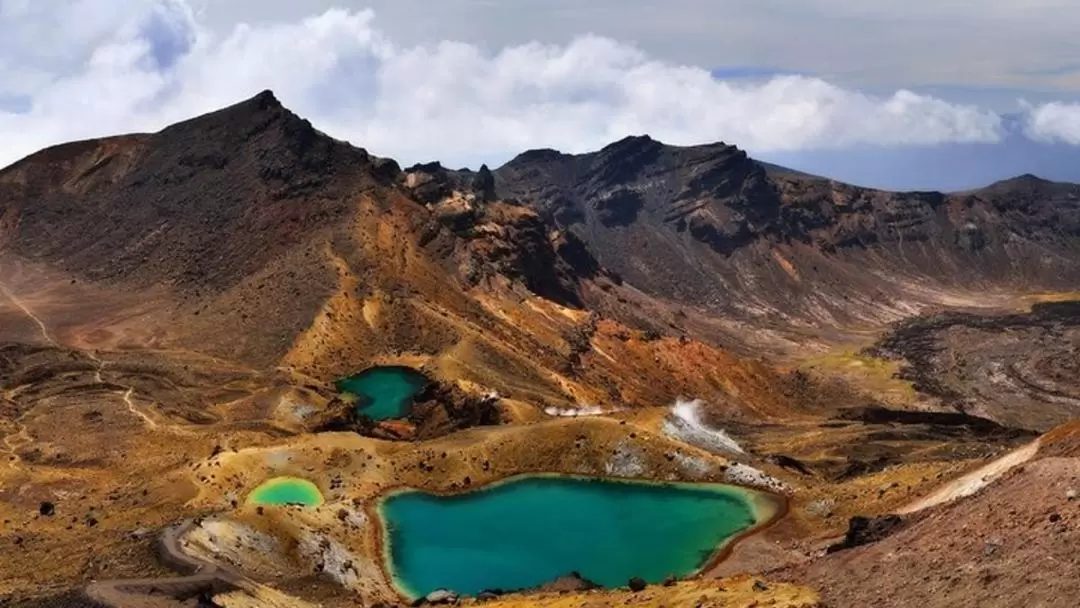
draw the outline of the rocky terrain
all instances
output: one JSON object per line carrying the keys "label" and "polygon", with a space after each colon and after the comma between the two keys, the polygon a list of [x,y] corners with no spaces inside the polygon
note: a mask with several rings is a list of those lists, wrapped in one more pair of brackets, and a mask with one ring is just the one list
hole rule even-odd
{"label": "rocky terrain", "polygon": [[1068,288],[1076,282],[1076,237],[1080,228],[1080,187],[1025,176],[973,192],[948,195],[930,192],[893,193],[862,189],[757,163],[732,145],[719,144],[684,148],[668,146],[647,137],[629,137],[592,154],[572,156],[549,150],[526,152],[494,172],[497,193],[530,204],[554,227],[579,237],[602,265],[642,291],[679,303],[732,315],[768,321],[772,318],[821,326],[888,318],[903,310],[904,300],[927,303],[929,289]]}
{"label": "rocky terrain", "polygon": [[909,363],[899,374],[922,392],[937,397],[945,406],[1012,427],[1047,431],[1077,418],[1080,413],[1080,389],[1077,385],[1080,367],[1080,306],[1075,302],[1036,304],[1028,314],[979,315],[955,312],[913,319],[901,324],[879,342],[872,353],[884,357],[901,359]]}
{"label": "rocky terrain", "polygon": [[[762,164],[726,143],[682,148],[635,136],[582,156],[532,150],[495,169],[449,170],[435,162],[406,168],[322,133],[267,93],[157,132],[72,143],[41,151],[0,172],[0,599],[15,606],[90,605],[97,601],[176,605],[200,601],[162,583],[177,574],[155,558],[171,523],[192,520],[174,544],[216,582],[220,605],[341,606],[402,604],[381,566],[369,504],[385,490],[403,485],[454,493],[519,473],[542,472],[731,483],[764,489],[784,504],[783,517],[736,544],[727,559],[691,581],[637,591],[510,595],[490,605],[865,605],[956,605],[962,596],[997,606],[1014,597],[1048,605],[1072,592],[1041,577],[1054,563],[1067,570],[1072,428],[1079,396],[1075,382],[1077,310],[1071,291],[1080,275],[1080,187],[1025,176],[966,193],[895,193],[863,189]],[[362,416],[334,390],[333,381],[376,364],[420,369],[432,381],[403,420],[377,423]],[[243,497],[270,475],[312,478],[328,499],[316,509],[253,507]],[[963,476],[1041,439],[1034,465],[1000,466],[987,488]],[[1038,543],[1021,553],[1022,521],[1037,527]],[[997,566],[986,548],[990,541],[1015,549]]]}

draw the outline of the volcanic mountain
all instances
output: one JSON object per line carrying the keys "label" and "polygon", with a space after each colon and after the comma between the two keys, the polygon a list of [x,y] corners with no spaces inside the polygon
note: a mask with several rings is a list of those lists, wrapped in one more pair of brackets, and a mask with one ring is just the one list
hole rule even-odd
{"label": "volcanic mountain", "polygon": [[549,224],[581,237],[600,263],[646,293],[718,312],[763,315],[769,312],[821,321],[855,319],[863,311],[904,293],[907,283],[926,283],[942,287],[1009,286],[1066,287],[1075,283],[1077,237],[1080,233],[1080,187],[1049,182],[1027,175],[974,192],[948,195],[934,192],[889,193],[858,188],[756,162],[732,145],[719,144],[683,148],[668,146],[644,136],[626,138],[595,153],[573,156],[550,151],[528,151],[494,172],[497,193],[528,202]]}
{"label": "volcanic mountain", "polygon": [[[1080,277],[1080,187],[1025,176],[964,193],[875,191],[756,162],[731,144],[673,147],[645,137],[629,137],[588,155],[532,150],[495,169],[447,170],[436,162],[405,168],[321,132],[266,93],[161,131],[64,144],[34,154],[0,172],[0,424],[7,461],[0,471],[0,596],[28,602],[67,599],[92,580],[135,579],[93,587],[97,601],[114,604],[170,574],[147,559],[157,531],[188,516],[202,519],[186,528],[185,547],[235,587],[266,580],[289,596],[317,595],[324,605],[399,600],[380,568],[375,538],[355,531],[374,495],[404,484],[445,494],[526,472],[721,481],[758,487],[787,496],[788,516],[742,543],[712,575],[756,572],[807,561],[828,537],[844,532],[849,515],[884,515],[928,494],[943,482],[1080,414],[1080,389],[1074,379],[1080,326],[1069,292]],[[332,382],[371,366],[410,366],[432,380],[405,420],[379,424],[357,418]],[[327,507],[310,511],[247,505],[242,496],[273,472],[313,478],[327,496]],[[812,568],[782,573],[795,583],[830,579]],[[778,585],[773,600],[814,594]],[[700,597],[700,580],[670,593]],[[745,580],[730,587],[766,594]]]}

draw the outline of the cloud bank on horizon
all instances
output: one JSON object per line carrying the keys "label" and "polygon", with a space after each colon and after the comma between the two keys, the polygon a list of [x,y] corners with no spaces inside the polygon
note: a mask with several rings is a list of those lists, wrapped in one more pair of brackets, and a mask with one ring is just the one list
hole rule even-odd
{"label": "cloud bank on horizon", "polygon": [[[285,104],[330,134],[406,164],[437,159],[451,166],[497,164],[528,148],[549,147],[573,153],[592,150],[630,134],[648,134],[667,143],[685,145],[715,141],[734,143],[756,155],[878,146],[891,147],[997,143],[1008,135],[1002,115],[977,105],[960,104],[905,90],[886,95],[869,95],[813,77],[791,74],[725,80],[706,68],[662,61],[627,43],[587,34],[564,44],[527,43],[489,51],[465,42],[446,41],[428,45],[399,45],[379,29],[373,11],[332,9],[298,20],[239,24],[222,32],[205,24],[199,7],[186,0],[132,0],[121,5],[113,0],[64,0],[64,7],[27,0],[0,0],[0,161],[0,167],[50,144],[117,133],[158,130],[168,124],[234,103],[266,88],[272,89]],[[1080,104],[1054,102],[1018,107],[1020,131],[1028,140],[1080,145]]]}

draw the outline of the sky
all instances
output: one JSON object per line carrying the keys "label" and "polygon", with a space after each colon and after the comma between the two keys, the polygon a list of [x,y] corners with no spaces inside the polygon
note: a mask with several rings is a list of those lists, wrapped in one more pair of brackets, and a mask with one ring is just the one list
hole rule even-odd
{"label": "sky", "polygon": [[1080,17],[1073,0],[878,0],[860,3],[843,0],[219,0],[0,0],[0,166],[57,142],[122,133],[148,131],[243,100],[266,88],[324,132],[405,164],[438,160],[451,167],[501,164],[526,149],[548,147],[568,152],[588,152],[630,134],[646,134],[672,145],[731,142],[762,159],[864,185],[900,189],[962,189],[1023,173],[1080,182]]}

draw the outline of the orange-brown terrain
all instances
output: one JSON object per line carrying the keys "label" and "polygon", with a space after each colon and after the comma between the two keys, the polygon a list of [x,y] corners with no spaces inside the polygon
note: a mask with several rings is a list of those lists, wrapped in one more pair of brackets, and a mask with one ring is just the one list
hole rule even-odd
{"label": "orange-brown terrain", "polygon": [[[636,136],[583,156],[531,150],[496,170],[449,171],[434,163],[407,169],[322,133],[267,93],[155,133],[72,143],[44,150],[0,171],[0,604],[16,606],[382,606],[406,603],[382,568],[373,501],[400,485],[451,494],[526,472],[723,482],[767,491],[777,515],[694,578],[640,591],[547,589],[504,595],[486,606],[840,606],[1073,605],[1080,459],[1073,422],[1080,410],[1080,317],[1071,295],[1080,276],[1080,187],[1026,176],[961,194],[880,192],[759,164],[731,145],[676,148]],[[409,365],[432,380],[404,420],[379,423],[357,417],[333,381],[374,365]],[[255,506],[245,499],[259,483],[281,475],[313,480],[327,502],[312,508]]]}

